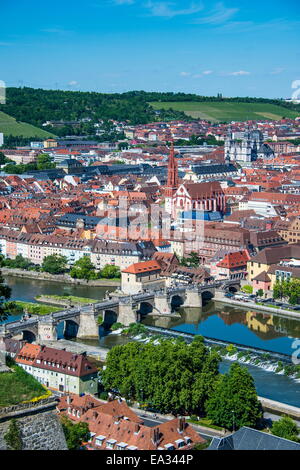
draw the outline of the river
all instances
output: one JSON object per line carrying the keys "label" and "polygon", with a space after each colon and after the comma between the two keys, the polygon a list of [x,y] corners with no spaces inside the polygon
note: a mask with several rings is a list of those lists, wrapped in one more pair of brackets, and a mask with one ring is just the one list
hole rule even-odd
{"label": "river", "polygon": [[[281,317],[256,311],[246,311],[242,308],[234,307],[219,303],[210,302],[201,309],[186,309],[181,312],[181,318],[151,317],[146,317],[144,323],[178,331],[204,335],[205,336],[275,352],[291,355],[293,351],[292,346],[294,340],[300,337],[300,321]],[[111,291],[115,288],[72,285],[11,277],[6,277],[6,282],[12,289],[12,295],[11,300],[20,300],[34,302],[34,296],[47,294],[62,295],[67,294],[82,297],[93,298],[101,300],[107,290]],[[300,407],[300,387],[297,381],[283,375],[278,375],[248,364],[247,367],[254,379],[258,394],[261,396],[292,405]],[[83,341],[87,344],[98,345],[109,348],[117,344],[127,343],[127,339],[118,335],[112,335],[100,329],[101,336],[99,341]],[[220,365],[221,372],[226,371],[230,365],[231,361],[225,360]]]}

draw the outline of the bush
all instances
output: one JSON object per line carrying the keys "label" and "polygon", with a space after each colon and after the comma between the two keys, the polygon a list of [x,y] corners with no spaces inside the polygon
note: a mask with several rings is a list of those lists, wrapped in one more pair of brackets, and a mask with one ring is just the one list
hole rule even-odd
{"label": "bush", "polygon": [[114,323],[111,327],[111,330],[114,331],[124,327],[124,325],[122,323],[118,322]]}
{"label": "bush", "polygon": [[246,285],[242,287],[241,290],[246,293],[252,294],[253,292],[253,287],[250,285]]}
{"label": "bush", "polygon": [[4,439],[6,443],[9,450],[22,450],[22,441],[21,439],[19,426],[15,418],[10,421],[9,427],[7,433],[4,435]]}
{"label": "bush", "polygon": [[102,391],[99,396],[99,398],[103,400],[107,400],[108,398],[108,392],[104,391]]}

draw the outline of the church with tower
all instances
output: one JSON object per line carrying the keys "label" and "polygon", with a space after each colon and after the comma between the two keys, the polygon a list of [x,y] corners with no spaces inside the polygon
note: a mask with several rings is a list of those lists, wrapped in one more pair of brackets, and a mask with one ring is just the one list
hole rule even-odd
{"label": "church with tower", "polygon": [[242,139],[238,140],[234,138],[234,134],[229,127],[225,141],[224,156],[227,163],[234,161],[241,162],[251,162],[256,160],[259,158],[267,159],[274,158],[274,152],[264,141],[262,132],[256,129],[250,131],[248,128],[245,132]]}
{"label": "church with tower", "polygon": [[190,211],[197,211],[216,212],[225,213],[226,209],[225,194],[219,182],[217,181],[194,183],[187,182],[185,183],[180,183],[178,176],[178,166],[173,144],[172,143],[170,151],[168,163],[168,175],[167,184],[164,189],[165,203],[165,210],[172,216],[173,220],[176,220],[180,214]]}

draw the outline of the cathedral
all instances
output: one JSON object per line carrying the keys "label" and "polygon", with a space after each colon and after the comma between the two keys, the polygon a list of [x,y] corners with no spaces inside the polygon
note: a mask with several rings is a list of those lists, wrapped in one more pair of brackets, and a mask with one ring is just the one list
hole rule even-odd
{"label": "cathedral", "polygon": [[249,162],[257,160],[259,158],[267,159],[274,158],[274,153],[272,149],[266,144],[264,144],[262,132],[256,129],[250,131],[248,128],[244,133],[243,139],[239,140],[233,138],[233,133],[229,127],[225,143],[225,160],[228,164],[230,161],[245,162]]}

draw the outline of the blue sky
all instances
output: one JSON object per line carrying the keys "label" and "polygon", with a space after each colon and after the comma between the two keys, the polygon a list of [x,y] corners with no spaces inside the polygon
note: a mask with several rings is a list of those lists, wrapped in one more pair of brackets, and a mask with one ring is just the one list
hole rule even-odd
{"label": "blue sky", "polygon": [[179,91],[208,95],[215,95],[219,92],[226,96],[290,97],[292,93],[292,82],[300,79],[299,65],[300,61],[300,2],[296,0],[250,0],[227,0],[223,2],[203,0],[54,0],[47,2],[32,0],[1,0],[0,9],[1,20],[0,35],[0,79],[5,81],[8,86],[26,86],[108,92],[123,92],[128,90]]}

